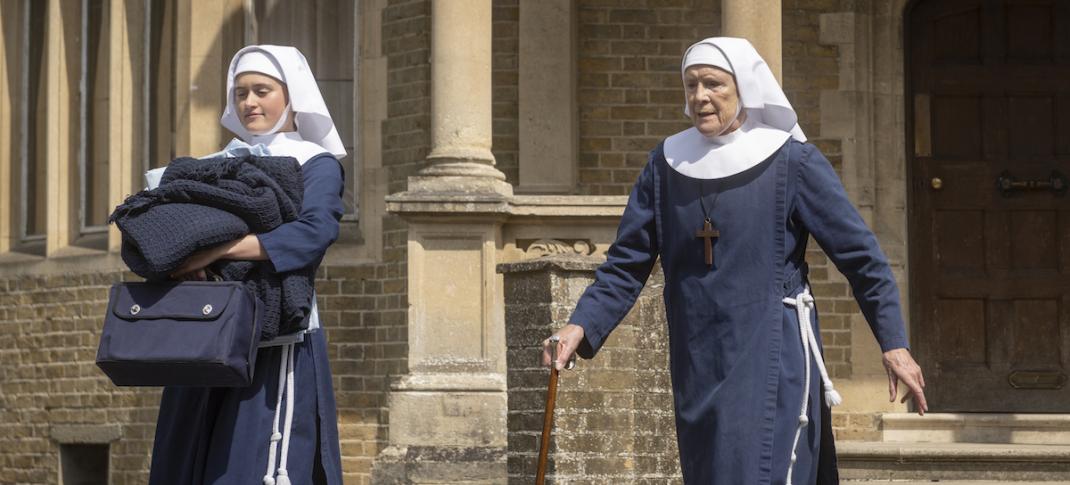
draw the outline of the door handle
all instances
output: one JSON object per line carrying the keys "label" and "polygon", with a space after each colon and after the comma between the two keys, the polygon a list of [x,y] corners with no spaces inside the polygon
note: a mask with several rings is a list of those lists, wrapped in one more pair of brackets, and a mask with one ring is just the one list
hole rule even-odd
{"label": "door handle", "polygon": [[1015,191],[1049,190],[1056,195],[1064,195],[1070,185],[1066,177],[1058,171],[1052,171],[1048,179],[1032,180],[1020,180],[1013,176],[1010,172],[1005,170],[1001,173],[996,182],[996,186],[1004,197],[1010,196]]}

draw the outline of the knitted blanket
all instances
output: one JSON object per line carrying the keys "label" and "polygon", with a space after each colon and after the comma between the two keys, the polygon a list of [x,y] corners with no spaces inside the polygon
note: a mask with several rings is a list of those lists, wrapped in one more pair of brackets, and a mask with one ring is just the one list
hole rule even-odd
{"label": "knitted blanket", "polygon": [[[170,163],[156,189],[142,191],[127,198],[111,215],[109,221],[117,225],[123,236],[121,256],[132,271],[148,280],[165,280],[195,252],[253,233],[265,232],[299,217],[303,193],[303,180],[300,166],[293,157],[248,157],[207,159],[179,158]],[[302,329],[311,310],[315,268],[308,268],[278,274],[270,261],[236,261],[222,260],[209,268],[225,280],[240,281],[263,303],[262,341]]]}

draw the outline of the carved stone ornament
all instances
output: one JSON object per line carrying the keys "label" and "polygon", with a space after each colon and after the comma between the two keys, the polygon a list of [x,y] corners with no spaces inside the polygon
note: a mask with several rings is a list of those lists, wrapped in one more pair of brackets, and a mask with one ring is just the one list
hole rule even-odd
{"label": "carved stone ornament", "polygon": [[[551,255],[565,254],[572,255],[591,255],[595,249],[594,245],[588,240],[583,239],[573,240],[543,239],[538,239],[531,242],[525,250],[526,255],[533,258]],[[524,247],[520,243],[518,246]]]}

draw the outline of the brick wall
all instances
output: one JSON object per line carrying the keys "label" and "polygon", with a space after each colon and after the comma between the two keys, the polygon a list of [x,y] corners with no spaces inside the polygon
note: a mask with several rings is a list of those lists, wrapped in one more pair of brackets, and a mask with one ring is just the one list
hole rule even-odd
{"label": "brick wall", "polygon": [[[51,484],[58,482],[59,448],[62,440],[53,439],[65,429],[90,430],[76,441],[107,441],[122,436],[111,443],[112,483],[119,485],[145,484],[160,394],[156,389],[121,389],[114,386],[95,365],[96,350],[110,285],[123,279],[123,272],[110,272],[99,274],[13,277],[0,281],[0,443],[0,483]],[[119,435],[108,438],[91,430],[118,425]]]}
{"label": "brick wall", "polygon": [[[823,137],[821,126],[821,91],[840,89],[840,52],[837,46],[819,44],[819,16],[824,13],[851,11],[854,3],[846,0],[783,0],[783,83],[786,94],[799,115],[799,123],[810,139],[828,158],[837,172],[842,174],[844,162],[840,139]],[[849,379],[852,375],[852,358],[879,359],[879,355],[851,356],[852,338],[873,339],[867,332],[861,335],[851,335],[851,321],[860,318],[858,308],[846,280],[811,239],[806,257],[811,267],[811,280],[819,314],[826,364],[832,379]],[[848,413],[834,409],[832,425],[837,439],[862,440],[880,440],[879,415],[875,413]]]}
{"label": "brick wall", "polygon": [[683,114],[682,83],[678,74],[680,58],[686,47],[698,39],[713,35],[720,29],[719,2],[692,0],[642,0],[625,2],[600,0],[579,1],[579,67],[580,151],[579,169],[580,193],[594,195],[619,195],[628,193],[638,173],[647,161],[647,155],[663,138],[690,126]]}
{"label": "brick wall", "polygon": [[355,266],[332,265],[321,268],[317,282],[320,315],[328,336],[328,349],[337,404],[344,479],[346,483],[369,484],[373,459],[386,445],[387,437],[386,421],[389,377],[405,372],[405,354],[406,338],[404,313],[399,303],[404,297],[404,284],[398,284],[398,278],[390,276],[390,264],[368,264]]}
{"label": "brick wall", "polygon": [[492,32],[493,40],[492,79],[493,101],[493,130],[492,149],[498,169],[504,173],[508,182],[515,185],[519,182],[519,118],[518,70],[519,66],[519,0],[493,0],[493,25]]}
{"label": "brick wall", "polygon": [[[661,290],[663,285],[660,269],[655,271],[631,312],[605,343],[596,359],[579,361],[576,370],[561,372],[548,470],[548,483],[577,485],[618,483],[681,484],[668,362],[668,336]],[[509,399],[508,406],[508,483],[529,484],[535,477],[549,372],[538,365],[539,342],[567,322],[576,301],[592,280],[598,259],[557,256],[503,265],[506,305],[506,328]]]}
{"label": "brick wall", "polygon": [[[401,219],[387,214],[383,219],[383,234],[369,234],[365,237],[382,237],[383,251],[382,261],[353,266],[335,265],[326,267],[317,286],[323,304],[320,308],[331,324],[337,322],[337,329],[330,329],[331,357],[338,407],[345,483],[363,485],[371,484],[371,469],[375,458],[388,444],[388,399],[390,378],[407,372],[407,226]],[[425,166],[425,159],[430,150],[430,2],[426,0],[390,0],[382,12],[382,55],[387,58],[387,114],[382,126],[382,166],[387,171],[388,194],[405,191],[407,179]]]}
{"label": "brick wall", "polygon": [[[132,275],[115,271],[77,275],[19,276],[0,281],[0,403],[0,483],[52,484],[57,482],[60,444],[110,441],[112,484],[146,484],[159,401],[159,389],[115,388],[94,363],[110,285]],[[329,350],[337,399],[346,483],[367,483],[371,460],[386,443],[385,416],[388,377],[403,372],[405,343],[404,310],[400,310],[404,289],[385,264],[357,266],[329,266],[321,268],[316,282],[323,325],[329,336]],[[117,430],[114,436],[98,433],[102,430]]]}
{"label": "brick wall", "polygon": [[[325,268],[317,285],[327,322],[338,327],[330,329],[331,357],[338,407],[345,483],[363,485],[371,484],[371,469],[375,458],[388,442],[388,399],[390,378],[407,372],[407,226],[401,219],[387,214],[383,219],[383,234],[370,234],[366,237],[382,237],[383,253],[381,262],[353,266],[333,265]],[[387,58],[387,114],[382,126],[382,165],[388,174],[388,194],[405,191],[407,179],[425,166],[425,159],[430,150],[430,2],[426,0],[390,0],[382,12],[382,55]]]}
{"label": "brick wall", "polygon": [[[783,24],[783,89],[799,116],[799,123],[811,142],[822,151],[837,171],[841,173],[843,161],[840,139],[822,137],[820,121],[821,112],[820,100],[822,91],[839,89],[839,48],[819,44],[820,14],[839,11],[841,0],[783,0],[782,20]],[[851,374],[851,317],[859,311],[845,279],[834,267],[815,242],[811,239],[806,257],[812,268],[811,281],[818,308],[827,368],[832,378],[849,378]]]}

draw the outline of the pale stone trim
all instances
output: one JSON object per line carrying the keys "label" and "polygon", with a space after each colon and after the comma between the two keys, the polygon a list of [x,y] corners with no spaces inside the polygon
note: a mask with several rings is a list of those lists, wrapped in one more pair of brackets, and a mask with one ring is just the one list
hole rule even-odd
{"label": "pale stone trim", "polygon": [[175,150],[178,155],[199,156],[213,153],[225,144],[227,137],[218,120],[225,101],[225,73],[229,59],[224,59],[226,47],[233,42],[240,42],[242,32],[230,32],[230,22],[242,15],[242,0],[191,0],[177,3],[176,15],[175,76]]}
{"label": "pale stone trim", "polygon": [[[902,31],[905,0],[859,4],[853,11],[820,15],[820,43],[839,48],[840,88],[821,92],[821,137],[841,139],[843,165],[842,177],[851,199],[877,236],[888,259],[900,288],[908,333],[910,328],[910,293],[907,262],[908,235],[906,205],[906,176],[905,117]],[[859,312],[851,318],[851,378],[843,380],[841,386],[845,400],[842,412],[871,413],[905,411],[906,405],[887,401],[887,378],[880,359],[880,351],[865,320]]]}
{"label": "pale stone trim", "polygon": [[[108,206],[114,207],[121,203],[126,195],[135,191],[141,164],[140,156],[143,152],[138,145],[137,135],[140,128],[137,124],[138,110],[135,106],[140,100],[144,84],[136,82],[135,72],[143,67],[130,63],[131,55],[130,51],[131,39],[141,42],[145,29],[134,27],[134,32],[128,31],[127,13],[143,19],[144,2],[140,0],[112,0],[109,4],[109,51],[108,68],[110,72],[108,89],[109,104],[108,109],[109,141],[108,139],[109,179]],[[122,237],[115,225],[108,225],[108,250],[119,251]],[[142,55],[139,61],[145,62]]]}
{"label": "pale stone trim", "polygon": [[[3,198],[0,202],[0,253],[5,253],[11,250],[18,230],[15,226],[14,210],[18,207],[17,190],[13,190],[14,165],[18,162],[19,149],[12,145],[13,140],[12,133],[18,126],[16,119],[19,108],[20,97],[16,93],[22,86],[11,86],[8,82],[7,60],[9,56],[20,56],[19,39],[0,36],[0,147],[4,147],[0,153],[0,192]],[[16,32],[21,35],[22,28],[13,27],[23,19],[16,0],[4,0],[0,5],[0,20],[4,25],[2,32]]]}
{"label": "pale stone trim", "polygon": [[352,161],[347,165],[355,169],[346,176],[358,177],[354,186],[359,190],[357,221],[360,243],[358,251],[360,259],[381,260],[383,251],[382,220],[386,212],[385,206],[388,184],[388,171],[382,167],[382,122],[387,119],[387,57],[383,55],[381,46],[382,12],[386,5],[386,0],[366,0],[359,3],[355,12],[357,18],[354,24],[359,26],[358,52],[356,61],[357,71],[354,84],[358,120],[354,151],[351,155]]}
{"label": "pale stone trim", "polygon": [[975,443],[992,443],[1070,446],[1070,414],[977,413],[927,413],[924,417],[906,413],[888,413],[881,416],[882,439],[886,442]]}
{"label": "pale stone trim", "polygon": [[550,0],[541,2],[521,2],[519,6],[519,90],[519,179],[518,192],[539,193],[568,193],[573,191],[578,177],[578,112],[576,91],[577,87],[577,27],[576,10],[571,0]]}
{"label": "pale stone trim", "polygon": [[722,0],[722,36],[742,37],[750,41],[769,66],[778,82],[783,83],[782,72],[782,0]]}
{"label": "pale stone trim", "polygon": [[120,440],[123,436],[122,427],[117,424],[88,425],[73,424],[71,425],[53,425],[49,427],[50,437],[53,441],[63,444],[105,444],[114,442]]}
{"label": "pale stone trim", "polygon": [[82,34],[80,15],[74,14],[81,11],[81,0],[48,0],[46,35],[46,85],[44,90],[46,125],[45,132],[46,196],[46,256],[53,256],[70,246],[79,229],[78,206],[77,164],[79,135],[78,124],[79,110],[76,101],[78,93],[71,90],[72,85],[76,86],[81,69],[79,65],[68,62],[68,51],[79,52],[79,41]]}

